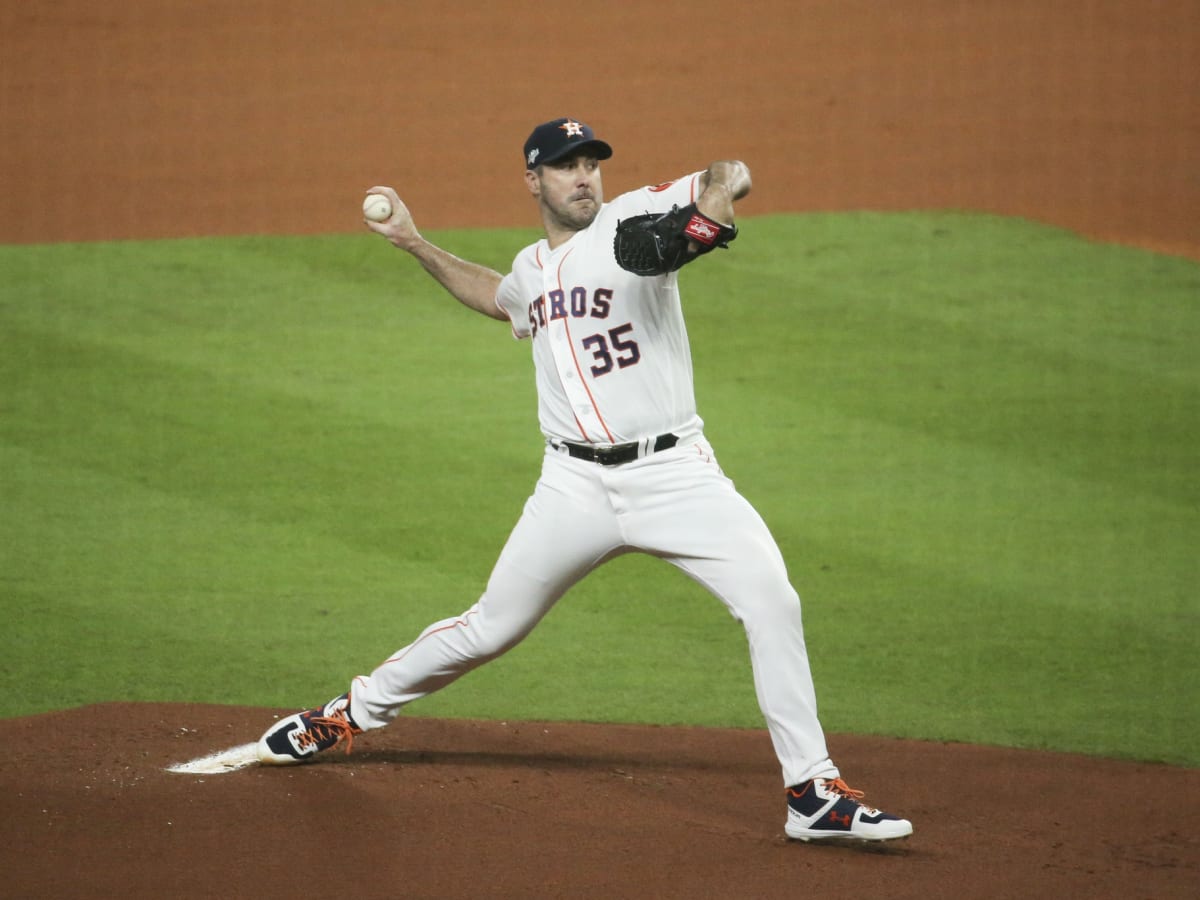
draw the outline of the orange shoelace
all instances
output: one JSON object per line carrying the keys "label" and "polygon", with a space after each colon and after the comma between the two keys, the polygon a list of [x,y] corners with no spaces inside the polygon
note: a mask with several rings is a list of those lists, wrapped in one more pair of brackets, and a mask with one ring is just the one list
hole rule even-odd
{"label": "orange shoelace", "polygon": [[310,720],[309,725],[300,740],[305,747],[326,741],[332,736],[336,738],[334,742],[328,749],[334,749],[344,741],[346,745],[345,752],[350,754],[353,743],[353,736],[361,731],[350,724],[344,715],[336,715],[329,717],[315,717]]}
{"label": "orange shoelace", "polygon": [[825,780],[825,786],[826,790],[833,792],[859,803],[865,796],[864,792],[850,788],[840,777],[839,779]]}

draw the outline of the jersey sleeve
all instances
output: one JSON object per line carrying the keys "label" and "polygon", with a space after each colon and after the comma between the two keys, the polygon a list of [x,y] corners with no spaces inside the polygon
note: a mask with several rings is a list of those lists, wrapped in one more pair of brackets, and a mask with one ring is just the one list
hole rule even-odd
{"label": "jersey sleeve", "polygon": [[528,315],[527,303],[522,300],[517,276],[515,272],[511,272],[502,279],[497,291],[495,301],[497,305],[509,319],[514,338],[519,339],[526,338],[531,335],[531,328]]}
{"label": "jersey sleeve", "polygon": [[635,205],[645,206],[640,212],[661,213],[669,212],[674,205],[682,207],[694,202],[700,194],[700,184],[704,172],[700,171],[674,180],[651,186],[644,187],[631,193],[631,199]]}

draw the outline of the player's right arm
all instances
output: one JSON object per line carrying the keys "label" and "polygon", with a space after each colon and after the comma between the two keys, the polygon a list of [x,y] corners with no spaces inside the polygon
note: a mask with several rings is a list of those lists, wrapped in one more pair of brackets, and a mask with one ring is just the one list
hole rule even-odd
{"label": "player's right arm", "polygon": [[498,272],[481,265],[460,258],[430,242],[420,235],[409,211],[393,188],[383,186],[369,188],[368,193],[379,193],[388,197],[393,211],[390,218],[382,222],[364,221],[368,228],[384,237],[395,246],[409,253],[453,296],[467,307],[495,319],[508,322],[508,316],[497,306],[496,297],[502,278]]}

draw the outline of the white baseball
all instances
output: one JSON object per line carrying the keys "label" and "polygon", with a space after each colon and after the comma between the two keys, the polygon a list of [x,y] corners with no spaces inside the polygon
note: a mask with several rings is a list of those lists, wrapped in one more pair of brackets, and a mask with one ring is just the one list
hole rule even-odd
{"label": "white baseball", "polygon": [[375,222],[384,222],[393,214],[391,204],[387,197],[381,194],[374,193],[366,196],[363,203],[363,213],[366,219]]}

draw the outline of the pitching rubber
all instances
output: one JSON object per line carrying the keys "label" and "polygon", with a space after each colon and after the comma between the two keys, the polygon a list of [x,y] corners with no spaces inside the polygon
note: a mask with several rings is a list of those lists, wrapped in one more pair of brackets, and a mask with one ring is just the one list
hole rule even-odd
{"label": "pitching rubber", "polygon": [[249,743],[221,751],[183,763],[166,767],[168,772],[183,774],[223,774],[260,763],[256,743]]}

